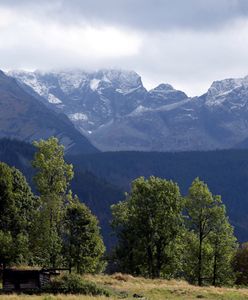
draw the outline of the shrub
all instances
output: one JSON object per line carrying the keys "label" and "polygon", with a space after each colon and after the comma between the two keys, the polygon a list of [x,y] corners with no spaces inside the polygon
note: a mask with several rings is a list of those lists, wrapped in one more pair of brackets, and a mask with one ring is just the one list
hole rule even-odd
{"label": "shrub", "polygon": [[97,295],[104,295],[108,297],[110,296],[110,292],[107,290],[95,284],[95,283],[83,280],[81,276],[76,274],[67,274],[60,276],[52,280],[52,282],[43,289],[44,292],[58,294],[56,293],[73,294],[80,294],[96,296]]}

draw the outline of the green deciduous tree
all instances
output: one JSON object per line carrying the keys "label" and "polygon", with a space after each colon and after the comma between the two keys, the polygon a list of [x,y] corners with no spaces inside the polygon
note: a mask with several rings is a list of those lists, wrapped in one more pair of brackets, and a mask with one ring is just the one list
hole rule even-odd
{"label": "green deciduous tree", "polygon": [[[188,255],[186,259],[186,276],[190,281],[194,282],[196,281],[200,286],[205,282],[210,283],[215,285],[220,284],[227,283],[233,276],[231,265],[236,245],[236,240],[233,234],[233,230],[226,216],[226,211],[220,196],[215,196],[209,191],[208,186],[198,178],[193,181],[186,200],[187,224],[189,230],[188,237],[188,241],[185,249],[188,250]],[[189,262],[187,266],[187,261]]]}
{"label": "green deciduous tree", "polygon": [[234,264],[234,269],[237,275],[236,283],[240,285],[248,285],[248,242],[246,242],[242,244],[241,245],[237,250],[235,257]]}
{"label": "green deciduous tree", "polygon": [[7,265],[13,263],[27,263],[31,256],[30,248],[30,236],[32,224],[35,214],[36,214],[39,202],[38,198],[33,195],[29,186],[23,174],[15,168],[11,167],[4,163],[0,163],[0,224],[1,253],[0,255],[1,259],[0,264]]}
{"label": "green deciduous tree", "polygon": [[38,171],[34,178],[37,189],[40,194],[41,204],[39,217],[37,219],[36,227],[37,231],[35,235],[37,236],[36,245],[36,255],[38,263],[48,265],[55,267],[59,262],[61,258],[62,241],[61,237],[62,233],[62,222],[64,214],[65,201],[68,188],[70,182],[73,177],[73,169],[72,165],[66,163],[64,159],[64,147],[59,144],[58,139],[52,137],[47,140],[42,140],[38,142],[34,142],[34,145],[37,149],[32,165]]}
{"label": "green deciduous tree", "polygon": [[6,231],[0,230],[0,267],[4,268],[8,265],[12,263],[14,261],[13,248],[13,239],[11,233]]}
{"label": "green deciduous tree", "polygon": [[40,201],[39,197],[35,196],[32,192],[30,187],[26,180],[25,176],[16,168],[12,168],[12,174],[13,178],[12,185],[15,203],[16,211],[16,215],[13,221],[17,229],[17,233],[21,232],[22,234],[26,234],[30,235],[31,233],[33,224],[36,217],[38,213],[38,209],[40,205]]}
{"label": "green deciduous tree", "polygon": [[79,199],[76,197],[70,197],[69,205],[67,206],[65,216],[65,236],[64,238],[65,242],[64,246],[66,255],[66,259],[70,268],[74,268],[78,273],[95,273],[103,270],[104,266],[104,263],[102,259],[105,249],[102,238],[100,234],[100,229],[98,225],[98,221],[96,217],[92,214],[88,207],[84,204],[79,202]]}
{"label": "green deciduous tree", "polygon": [[15,203],[15,199],[13,191],[13,180],[12,169],[8,165],[4,163],[0,163],[0,209],[1,213],[0,218],[0,229],[7,232],[8,231],[12,231],[14,225],[13,221],[16,217],[17,207],[16,209]]}
{"label": "green deciduous tree", "polygon": [[127,200],[116,205],[112,205],[113,217],[113,226],[117,234],[119,243],[116,250],[116,254],[121,267],[124,271],[139,275],[154,277],[168,277],[175,276],[175,274],[180,268],[180,240],[183,227],[182,216],[183,203],[178,186],[171,181],[167,181],[159,178],[151,177],[147,180],[141,177],[132,182],[132,190],[127,196]]}
{"label": "green deciduous tree", "polygon": [[227,216],[226,215],[226,210],[224,205],[221,205],[219,211],[218,216],[214,223],[214,227],[208,239],[209,244],[210,244],[212,249],[211,262],[211,284],[215,286],[218,285],[228,284],[232,284],[235,280],[235,276],[233,268],[233,264],[234,258],[236,253],[237,245],[236,239],[234,235],[233,228],[230,224]]}

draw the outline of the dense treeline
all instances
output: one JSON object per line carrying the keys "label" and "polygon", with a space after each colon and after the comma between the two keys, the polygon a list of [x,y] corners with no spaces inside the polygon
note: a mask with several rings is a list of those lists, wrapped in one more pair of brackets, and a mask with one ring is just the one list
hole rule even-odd
{"label": "dense treeline", "polygon": [[222,202],[221,197],[213,195],[209,190],[208,186],[198,178],[194,180],[189,189],[187,196],[183,198],[176,183],[151,176],[147,181],[142,176],[133,182],[131,191],[126,200],[112,206],[113,216],[113,226],[118,238],[118,244],[113,256],[119,269],[124,272],[154,278],[164,277],[169,278],[185,278],[190,282],[198,285],[209,284],[215,285],[234,284],[236,277],[234,266],[236,252],[238,246],[226,213],[225,207]]}
{"label": "dense treeline", "polygon": [[12,263],[25,263],[29,258],[29,236],[31,236],[32,229],[35,222],[36,214],[38,212],[39,202],[39,198],[34,196],[25,178],[20,171],[3,163],[0,163],[0,212],[1,210],[0,219],[0,264],[4,267]]}
{"label": "dense treeline", "polygon": [[[113,246],[114,240],[110,233],[111,229],[109,225],[109,221],[111,218],[111,213],[110,206],[120,200],[124,199],[124,191],[103,179],[95,176],[93,173],[87,170],[78,170],[77,166],[78,162],[74,162],[74,176],[70,184],[70,186],[73,191],[91,210],[98,218],[100,223],[105,244],[107,249],[109,249]],[[33,145],[21,141],[4,138],[5,139],[0,139],[0,161],[4,162],[11,166],[13,166],[21,171],[25,176],[29,184],[34,192],[38,192],[33,179],[36,172],[31,164],[36,150]],[[71,161],[65,153],[65,159],[68,163]]]}
{"label": "dense treeline", "polygon": [[87,272],[93,272],[101,271],[105,265],[102,259],[105,249],[100,233],[100,229],[96,218],[91,212],[87,206],[81,203],[77,197],[73,195],[69,188],[69,184],[73,177],[73,166],[64,162],[64,150],[63,146],[59,145],[57,138],[51,138],[46,141],[35,142],[36,152],[32,164],[37,171],[34,180],[38,192],[38,196],[34,196],[24,176],[15,167],[10,167],[4,163],[0,163],[0,241],[1,245],[0,252],[0,264],[4,267],[19,264],[23,264],[45,266],[54,268],[63,266],[75,269],[78,273]]}
{"label": "dense treeline", "polygon": [[146,152],[117,152],[101,153],[93,155],[88,155],[72,156],[68,159],[74,164],[76,169],[84,170],[88,170],[97,176],[103,178],[126,191],[130,189],[130,185],[133,180],[138,177],[143,176],[147,178],[151,175],[162,178],[170,179],[178,183],[182,194],[186,196],[188,188],[193,180],[197,177],[199,177],[206,182],[213,193],[222,195],[229,216],[232,224],[235,228],[235,233],[239,240],[245,242],[248,237],[248,224],[247,220],[248,208],[247,204],[248,194],[247,184],[248,180],[248,150],[236,150],[199,151],[170,153]]}
{"label": "dense treeline", "polygon": [[[147,178],[151,175],[162,178],[170,179],[178,183],[182,194],[186,196],[188,187],[194,179],[198,176],[207,183],[212,192],[216,194],[221,194],[231,222],[235,229],[235,234],[239,241],[245,242],[248,238],[248,224],[247,220],[248,208],[247,204],[248,192],[247,186],[248,178],[248,150],[217,150],[219,151],[166,153],[124,152],[101,153],[92,155],[65,156],[66,160],[74,165],[74,177],[71,183],[71,188],[91,209],[98,217],[101,225],[105,243],[109,250],[113,244],[113,240],[110,234],[109,221],[111,217],[109,206],[124,198],[124,192],[129,191],[132,180],[140,176]],[[32,159],[35,150],[33,146],[19,141],[13,141],[6,139],[0,139],[0,160],[18,168],[23,172],[32,188],[34,190],[32,179],[34,172],[29,163]]]}
{"label": "dense treeline", "polygon": [[[152,176],[147,179],[140,177],[134,180],[130,191],[125,200],[111,206],[113,216],[112,225],[117,238],[117,245],[109,257],[108,261],[113,269],[135,275],[140,275],[151,278],[183,278],[194,284],[202,285],[209,284],[213,285],[248,284],[248,247],[246,243],[239,247],[227,215],[226,209],[220,196],[212,194],[207,184],[197,178],[193,180],[186,195],[182,195],[178,185],[174,181]],[[70,189],[70,184],[74,175],[73,166],[65,161],[63,148],[54,137],[44,141],[34,142],[32,151],[28,155],[34,154],[32,165],[35,171],[31,172],[35,188],[33,193],[24,176],[19,170],[4,163],[0,163],[0,263],[2,267],[17,265],[24,265],[54,267],[67,267],[79,273],[95,273],[104,270],[106,262],[103,258],[105,249],[97,219]]]}

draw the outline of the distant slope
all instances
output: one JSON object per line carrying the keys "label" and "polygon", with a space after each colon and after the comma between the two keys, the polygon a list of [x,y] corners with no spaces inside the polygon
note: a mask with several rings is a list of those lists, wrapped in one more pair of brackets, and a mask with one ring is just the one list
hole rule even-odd
{"label": "distant slope", "polygon": [[99,152],[95,147],[91,145],[89,141],[77,131],[69,120],[65,115],[58,114],[49,109],[42,103],[21,88],[13,78],[7,76],[2,72],[0,70],[0,138],[4,137],[13,138],[29,142],[35,140],[42,138],[47,138],[53,135],[59,138],[62,143],[66,146],[66,150],[72,153],[88,153]]}
{"label": "distant slope", "polygon": [[[240,241],[248,241],[248,150],[218,150],[220,151],[197,152],[167,153],[122,152],[112,153],[114,152],[85,155],[70,155],[66,157],[67,161],[72,162],[75,170],[75,177],[72,183],[72,188],[74,193],[78,194],[81,200],[88,204],[94,212],[100,219],[106,244],[110,246],[112,242],[110,234],[109,220],[111,216],[109,208],[111,204],[118,202],[124,198],[123,192],[129,190],[131,181],[139,176],[143,176],[147,177],[152,175],[176,181],[180,186],[182,194],[185,195],[193,179],[199,176],[202,180],[206,181],[213,193],[222,195],[223,201],[226,205],[231,222],[235,227],[235,231]],[[34,150],[32,146],[22,142],[10,141],[6,139],[0,141],[0,160],[15,166],[23,171],[31,183],[31,179],[33,171],[30,165],[30,161],[33,156]]]}
{"label": "distant slope", "polygon": [[246,139],[234,146],[236,147],[233,148],[240,149],[248,149],[248,138],[246,138]]}
{"label": "distant slope", "polygon": [[102,153],[94,155],[76,156],[69,158],[80,170],[88,170],[96,175],[107,180],[115,185],[122,187],[122,189],[128,191],[130,187],[130,182],[135,178],[139,176],[143,176],[147,177],[152,175],[176,181],[179,185],[184,196],[194,178],[199,177],[207,183],[213,193],[222,195],[223,200],[226,206],[233,225],[235,225],[236,233],[241,241],[248,241],[248,150],[218,150],[220,151],[196,152],[166,153],[160,153],[154,152],[150,153],[140,152],[116,152]]}
{"label": "distant slope", "polygon": [[[71,184],[71,188],[75,194],[77,194],[81,201],[85,203],[90,207],[94,214],[96,214],[99,219],[106,246],[110,248],[113,243],[113,237],[110,236],[110,230],[109,221],[111,217],[110,205],[124,198],[124,194],[121,189],[109,183],[105,180],[98,178],[89,171],[79,170],[75,170],[74,178]],[[32,178],[34,174],[34,170],[31,166],[31,161],[33,158],[35,150],[32,145],[20,141],[5,139],[0,139],[0,160],[12,166],[14,166],[22,171],[33,188],[34,190],[34,185]]]}

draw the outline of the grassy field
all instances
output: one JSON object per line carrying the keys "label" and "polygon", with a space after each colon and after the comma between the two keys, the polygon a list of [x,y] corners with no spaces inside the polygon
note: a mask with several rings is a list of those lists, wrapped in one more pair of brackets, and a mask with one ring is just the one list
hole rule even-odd
{"label": "grassy field", "polygon": [[[198,299],[212,299],[235,300],[248,299],[248,289],[223,288],[205,287],[199,288],[201,287],[192,286],[183,281],[177,281],[173,280],[169,281],[165,280],[150,280],[142,278],[135,278],[128,275],[116,274],[112,276],[85,276],[87,280],[93,281],[113,291],[117,291],[119,296],[105,297],[96,297],[68,295],[46,295],[38,296],[16,295],[0,295],[0,300],[14,300],[18,299],[23,300],[29,300],[33,299],[38,300],[93,300],[120,299],[121,296],[124,299],[138,299],[142,300],[142,298],[154,300],[170,299],[174,300],[181,299],[187,300]],[[139,296],[141,297],[134,297],[135,294]]]}

